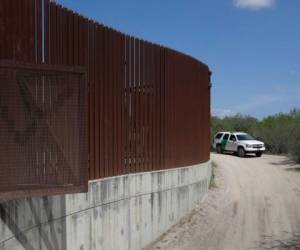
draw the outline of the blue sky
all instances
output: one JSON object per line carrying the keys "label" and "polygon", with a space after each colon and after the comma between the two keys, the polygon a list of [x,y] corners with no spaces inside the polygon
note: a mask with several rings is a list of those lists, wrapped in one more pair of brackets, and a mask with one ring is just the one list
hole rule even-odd
{"label": "blue sky", "polygon": [[199,59],[209,65],[213,73],[212,106],[212,113],[220,116],[238,113],[247,114],[260,118],[280,112],[286,112],[295,107],[300,107],[300,0],[294,0],[150,0],[59,0],[58,2],[84,15],[121,31],[138,37],[176,49]]}

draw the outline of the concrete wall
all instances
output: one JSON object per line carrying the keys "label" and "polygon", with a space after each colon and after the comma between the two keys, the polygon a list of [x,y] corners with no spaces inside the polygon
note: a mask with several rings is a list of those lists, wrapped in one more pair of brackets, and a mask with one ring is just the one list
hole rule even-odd
{"label": "concrete wall", "polygon": [[141,249],[157,238],[180,219],[184,215],[193,208],[194,204],[201,199],[207,191],[211,174],[211,165],[209,161],[208,163],[177,169],[126,175],[89,182],[89,192],[85,194],[77,194],[36,198],[21,199],[0,204],[0,249],[31,249],[54,249],[87,250],[91,249],[100,250],[104,249],[129,250]]}

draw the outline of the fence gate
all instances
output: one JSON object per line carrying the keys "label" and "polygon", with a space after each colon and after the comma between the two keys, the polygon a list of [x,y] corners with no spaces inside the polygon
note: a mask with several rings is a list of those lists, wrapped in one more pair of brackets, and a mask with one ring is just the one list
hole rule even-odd
{"label": "fence gate", "polygon": [[85,77],[85,71],[81,68],[42,65],[20,64],[14,62],[0,61],[0,194],[0,200],[12,199],[18,197],[34,195],[45,195],[78,192],[87,190],[88,157],[87,138],[87,95]]}

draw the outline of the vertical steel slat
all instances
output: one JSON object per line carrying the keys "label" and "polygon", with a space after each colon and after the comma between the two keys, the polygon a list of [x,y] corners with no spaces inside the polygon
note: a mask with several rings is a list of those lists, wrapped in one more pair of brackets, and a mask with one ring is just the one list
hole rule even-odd
{"label": "vertical steel slat", "polygon": [[[29,14],[28,12],[29,18],[29,31],[30,35],[29,40],[29,52],[28,50],[29,55],[29,59],[30,63],[34,63],[35,61],[35,4],[34,0],[30,0],[29,5]],[[49,0],[45,0],[45,9],[48,11],[47,16],[48,18],[49,16]],[[45,34],[46,36],[46,33]]]}
{"label": "vertical steel slat", "polygon": [[16,32],[17,36],[16,35],[17,44],[15,45],[19,44],[21,45],[19,48],[19,46],[15,46],[15,57],[14,55],[15,60],[22,61],[24,62],[24,55],[21,51],[21,46],[24,45],[23,40],[23,35],[22,28],[23,30],[22,23],[23,25],[22,14],[23,10],[21,5],[17,5],[17,34]]}
{"label": "vertical steel slat", "polygon": [[[67,37],[68,47],[66,48],[68,56],[68,64],[73,65],[74,65],[74,27],[73,29],[74,25],[73,13],[70,10],[67,15],[67,21],[66,25],[68,26],[67,31]],[[89,35],[90,37],[90,34]]]}
{"label": "vertical steel slat", "polygon": [[64,27],[63,20],[62,7],[60,6],[58,6],[59,26],[58,24],[59,34],[59,64],[63,65],[64,63],[63,58],[64,54],[63,49],[64,32],[63,27]]}
{"label": "vertical steel slat", "polygon": [[144,54],[145,62],[145,73],[146,93],[146,108],[145,112],[146,116],[146,125],[147,129],[146,144],[146,170],[149,171],[151,170],[151,160],[150,162],[151,157],[150,153],[151,145],[151,128],[150,123],[151,125],[150,112],[151,89],[150,74],[150,59],[149,48],[149,44],[146,40],[145,43],[145,56]]}
{"label": "vertical steel slat", "polygon": [[20,4],[21,8],[21,28],[22,36],[23,50],[22,55],[23,53],[23,61],[28,62],[30,62],[30,34],[29,30],[30,22],[29,10],[30,6],[30,2],[25,3],[25,2],[22,1]]}
{"label": "vertical steel slat", "polygon": [[141,139],[140,137],[141,151],[140,155],[141,161],[141,170],[142,172],[146,171],[145,156],[145,98],[144,79],[144,41],[141,40],[140,43],[140,123]]}
{"label": "vertical steel slat", "polygon": [[165,167],[166,166],[162,166],[162,160],[161,156],[162,150],[161,140],[162,136],[162,130],[161,126],[162,122],[161,116],[162,112],[161,108],[162,104],[162,95],[161,91],[162,81],[161,76],[162,78],[161,64],[162,66],[161,57],[160,48],[161,47],[157,46],[157,50],[158,64],[158,73],[159,71],[158,78],[158,118],[158,132],[159,130],[157,141],[158,139],[158,163],[159,169],[164,169]]}
{"label": "vertical steel slat", "polygon": [[143,65],[143,88],[144,98],[143,96],[144,102],[143,112],[144,118],[143,116],[144,126],[144,170],[147,171],[148,171],[149,167],[148,148],[148,128],[149,130],[148,118],[148,76],[147,53],[147,45],[146,41],[143,41],[143,61],[142,59]]}
{"label": "vertical steel slat", "polygon": [[[13,57],[13,59],[18,61],[22,61],[20,50],[22,45],[22,33],[21,35],[22,29],[22,20],[21,16],[22,10],[22,6],[17,4],[18,3],[14,2],[11,3],[15,3],[16,6],[14,7],[16,11],[15,22],[15,36],[12,37],[12,44],[14,44]],[[14,40],[15,38],[15,42]]]}
{"label": "vertical steel slat", "polygon": [[117,54],[116,61],[116,66],[117,70],[116,75],[116,83],[117,87],[116,88],[117,93],[116,97],[117,113],[117,122],[116,120],[117,126],[117,152],[118,150],[117,159],[117,163],[118,173],[119,175],[124,174],[123,162],[122,160],[123,152],[122,148],[123,146],[122,133],[123,133],[122,128],[123,127],[122,116],[123,101],[122,94],[122,87],[123,81],[122,81],[124,74],[122,71],[123,66],[122,63],[122,39],[123,35],[117,31],[117,35],[116,40],[117,40],[116,49]]}
{"label": "vertical steel slat", "polygon": [[111,115],[112,110],[111,99],[111,51],[111,31],[108,27],[106,30],[106,56],[107,68],[106,89],[107,87],[106,96],[106,109],[107,107],[106,114],[106,119],[105,123],[106,129],[106,145],[105,145],[107,149],[107,168],[106,177],[111,175],[112,168],[111,155],[111,125],[112,127],[111,120]]}
{"label": "vertical steel slat", "polygon": [[[96,128],[97,120],[97,113],[96,115],[97,109],[97,81],[96,77],[97,77],[96,73],[97,69],[96,58],[97,58],[96,54],[97,48],[97,38],[96,40],[97,34],[96,25],[98,25],[94,22],[93,21],[92,30],[93,34],[92,43],[92,54],[93,52],[92,61],[91,60],[93,67],[92,65],[93,70],[92,75],[92,80],[93,84],[92,93],[93,111],[92,116],[93,123],[92,132],[93,139],[92,143],[93,147],[93,167],[92,172],[93,170],[94,179],[97,179],[98,177],[96,174],[97,168],[97,164],[96,159],[98,155],[97,152],[98,148],[97,141],[97,126]],[[75,53],[75,64],[79,63],[79,53],[77,56]],[[75,40],[74,44],[74,48],[77,49],[78,43],[77,44]],[[77,19],[75,17],[75,28],[78,24],[77,23]],[[75,37],[76,37],[80,34],[77,32],[75,32]]]}
{"label": "vertical steel slat", "polygon": [[[30,57],[30,62],[33,63],[35,62],[35,2],[36,1],[32,0],[30,2],[30,14],[29,12],[30,20]],[[49,19],[49,0],[45,0],[45,6],[46,10],[48,10],[47,16]],[[49,32],[48,30],[46,34],[49,34]]]}
{"label": "vertical steel slat", "polygon": [[139,52],[139,48],[140,41],[139,39],[135,39],[135,172],[140,172],[140,152],[141,148],[140,141],[140,95],[139,86],[140,68],[139,61],[140,57]]}
{"label": "vertical steel slat", "polygon": [[[175,149],[176,150],[174,146],[175,143],[179,143],[179,141],[177,141],[174,132],[175,122],[176,122],[174,118],[175,111],[175,107],[180,105],[182,105],[181,101],[175,106],[174,95],[177,85],[179,74],[178,76],[177,59],[174,52],[173,51],[173,55],[174,65],[173,72],[175,73],[172,78],[172,85],[174,86],[171,86],[171,122],[172,125],[171,130],[171,163],[173,168],[176,167],[176,156],[177,158]],[[181,145],[181,148],[185,147],[183,146],[185,145]]]}
{"label": "vertical steel slat", "polygon": [[159,127],[160,121],[160,91],[160,59],[158,53],[158,46],[154,46],[155,66],[155,92],[156,96],[155,107],[155,126],[156,134],[155,139],[156,149],[155,153],[156,157],[155,159],[156,163],[156,170],[159,170],[160,168],[160,158],[159,160],[160,152],[160,141],[159,137],[160,133]]}
{"label": "vertical steel slat", "polygon": [[131,161],[130,168],[130,173],[135,172],[135,168],[136,164],[135,159],[135,149],[136,151],[134,138],[135,130],[135,92],[134,88],[135,82],[135,39],[131,36],[130,49],[131,62],[130,77],[130,97],[131,101],[130,106],[130,163]]}
{"label": "vertical steel slat", "polygon": [[74,55],[74,63],[75,65],[79,65],[79,19],[78,21],[79,17],[78,14],[74,13],[73,15],[74,23],[74,53],[73,51]]}
{"label": "vertical steel slat", "polygon": [[107,62],[108,54],[108,31],[106,27],[104,27],[103,34],[103,67],[104,71],[103,74],[104,78],[103,87],[103,107],[104,111],[103,120],[103,128],[104,134],[103,132],[104,141],[103,145],[104,155],[104,176],[107,177],[108,175],[108,142],[107,144],[108,138],[107,122],[108,104],[107,106],[108,100],[108,89],[107,85],[108,79],[108,60]]}
{"label": "vertical steel slat", "polygon": [[121,144],[120,129],[121,122],[120,118],[121,114],[120,109],[120,79],[119,81],[120,75],[120,71],[119,73],[120,67],[120,63],[119,65],[120,57],[120,48],[119,33],[115,31],[115,41],[116,39],[115,48],[115,70],[116,68],[115,77],[115,96],[116,114],[116,118],[115,122],[116,132],[115,136],[116,136],[115,140],[116,144],[115,145],[116,157],[115,161],[116,167],[116,171],[118,175],[122,174],[121,164],[120,160],[121,156],[121,147],[120,149]]}
{"label": "vertical steel slat", "polygon": [[[89,146],[90,158],[89,165],[90,169],[89,173],[90,179],[94,179],[95,177],[95,135],[94,137],[95,130],[94,126],[95,122],[95,98],[94,93],[95,95],[94,68],[94,24],[91,20],[89,23],[89,38],[90,36],[89,45],[89,133],[90,131],[89,138]],[[72,32],[72,37],[76,36]],[[73,58],[74,62],[75,64],[75,58],[74,60]],[[73,31],[74,33],[74,28]]]}
{"label": "vertical steel slat", "polygon": [[153,59],[152,46],[149,42],[148,44],[148,48],[149,66],[149,91],[149,127],[150,127],[149,131],[150,137],[149,135],[150,140],[149,149],[150,155],[149,153],[150,159],[150,170],[153,171],[154,169],[153,150],[154,149],[153,146],[154,141],[153,140],[154,133],[153,128],[154,123],[153,118],[153,111],[154,93],[153,74],[153,66],[154,64]]}
{"label": "vertical steel slat", "polygon": [[58,42],[59,38],[59,34],[57,26],[58,26],[57,10],[57,6],[53,3],[53,12],[54,28],[53,35],[54,33],[53,40],[53,54],[52,59],[53,57],[53,63],[55,64],[59,64],[59,56],[58,58],[59,50],[59,46]]}
{"label": "vertical steel slat", "polygon": [[157,162],[157,60],[156,55],[155,46],[151,45],[152,49],[153,65],[153,166],[154,170],[157,170],[158,169]]}
{"label": "vertical steel slat", "polygon": [[68,13],[67,9],[63,8],[62,10],[61,8],[62,26],[62,64],[64,65],[68,65],[68,58],[69,60],[68,53],[68,17]]}
{"label": "vertical steel slat", "polygon": [[50,52],[49,57],[49,64],[53,64],[55,63],[54,59],[55,41],[55,35],[56,37],[55,30],[55,21],[54,10],[54,6],[53,2],[50,2],[49,5],[49,12],[50,18],[49,23],[49,34],[50,38],[49,43],[49,48]]}
{"label": "vertical steel slat", "polygon": [[160,47],[158,46],[156,46],[156,50],[158,65],[158,70],[157,68],[158,76],[157,74],[158,80],[158,86],[157,90],[158,94],[158,98],[157,102],[158,106],[157,111],[157,115],[158,123],[157,121],[158,131],[158,135],[157,140],[158,148],[157,152],[158,162],[158,169],[162,169],[161,158],[161,149],[162,151],[161,142],[161,135],[162,137],[161,131],[162,133],[161,126],[161,64]]}
{"label": "vertical steel slat", "polygon": [[55,41],[54,48],[55,46],[54,54],[55,52],[54,56],[55,64],[60,64],[60,49],[59,42],[60,38],[59,25],[58,8],[58,7],[55,3],[54,7],[54,11],[55,25]]}
{"label": "vertical steel slat", "polygon": [[116,55],[116,34],[112,29],[111,32],[111,80],[111,84],[112,112],[112,127],[111,125],[112,133],[111,145],[112,171],[112,175],[117,175],[118,167],[116,162],[116,158],[118,154],[117,149],[117,133],[116,118],[117,114],[116,103]]}
{"label": "vertical steel slat", "polygon": [[147,116],[147,162],[147,171],[152,171],[152,119],[151,115],[152,109],[151,110],[152,100],[152,92],[153,86],[151,80],[151,74],[152,76],[151,67],[151,53],[150,46],[149,42],[146,42],[145,48],[146,60],[146,70],[147,90],[147,108],[146,112]]}
{"label": "vertical steel slat", "polygon": [[55,42],[54,46],[55,48],[54,53],[55,64],[60,64],[60,43],[59,45],[60,37],[60,29],[59,31],[60,22],[58,12],[58,7],[55,3],[54,5],[54,9],[55,27]]}
{"label": "vertical steel slat", "polygon": [[160,91],[159,89],[160,95],[160,130],[159,142],[160,144],[160,153],[159,151],[160,157],[160,168],[165,169],[166,167],[163,163],[163,136],[164,138],[163,129],[163,99],[163,77],[164,72],[163,63],[163,48],[159,47],[160,68]]}
{"label": "vertical steel slat", "polygon": [[162,154],[162,164],[163,164],[165,168],[167,168],[166,164],[166,160],[165,157],[166,157],[165,153],[166,149],[165,150],[166,143],[166,139],[165,141],[166,135],[165,124],[166,120],[166,116],[165,109],[166,111],[165,102],[166,104],[165,100],[166,96],[165,97],[166,83],[166,51],[163,47],[162,52],[162,57],[163,63],[162,72],[162,79],[163,83],[162,90],[162,121],[163,119],[162,126],[162,147],[163,145]]}
{"label": "vertical steel slat", "polygon": [[100,144],[99,140],[100,136],[99,134],[100,130],[100,126],[99,121],[100,123],[99,110],[100,112],[99,106],[99,102],[100,98],[99,97],[100,88],[99,76],[98,74],[100,65],[99,62],[99,49],[98,28],[98,24],[95,24],[94,49],[93,53],[95,55],[93,64],[94,62],[95,71],[94,69],[95,87],[95,127],[94,125],[95,133],[95,139],[94,137],[95,143],[95,179],[99,178],[100,176],[99,170],[100,164],[100,158],[99,160],[100,152]]}
{"label": "vertical steel slat", "polygon": [[[50,64],[50,4],[49,0],[44,0],[44,11],[45,15],[44,19],[45,21],[44,25],[45,43],[44,42],[45,46],[44,50],[45,56],[45,62],[46,64]],[[32,25],[33,27],[34,25],[34,21]]]}
{"label": "vertical steel slat", "polygon": [[115,145],[115,114],[115,90],[114,92],[115,86],[115,74],[114,70],[115,56],[115,46],[114,42],[115,42],[113,29],[109,28],[109,37],[110,41],[109,46],[109,54],[110,52],[109,63],[110,66],[109,71],[109,88],[110,92],[109,95],[110,109],[109,116],[110,124],[109,128],[110,134],[109,146],[110,152],[110,172],[109,176],[111,176],[115,175]]}
{"label": "vertical steel slat", "polygon": [[[2,0],[4,1],[0,1],[0,21],[4,27],[5,28],[0,29],[0,38],[1,36],[0,43],[0,59],[7,59],[7,53],[8,55],[10,48],[11,50],[11,46],[8,46],[9,42],[9,29],[8,31],[9,24],[8,15],[12,16],[11,12],[10,11],[10,7],[7,3],[7,0]],[[10,31],[12,28],[13,27],[10,27]]]}
{"label": "vertical steel slat", "polygon": [[[17,31],[18,23],[18,6],[16,6],[16,2],[13,2],[9,0],[4,0],[8,8],[8,12],[6,14],[5,12],[6,20],[8,25],[7,28],[8,32],[6,45],[7,51],[5,59],[11,59],[18,60],[15,56],[15,47],[16,47],[15,43],[18,42],[17,37],[18,29]],[[16,38],[15,42],[14,40],[14,35]],[[35,16],[36,18],[36,14],[35,12]]]}
{"label": "vertical steel slat", "polygon": [[167,52],[167,62],[168,68],[167,75],[166,94],[166,166],[169,167],[171,166],[170,161],[170,122],[171,124],[170,117],[170,112],[171,114],[170,105],[170,92],[171,74],[172,71],[171,66],[172,66],[171,61],[171,53],[168,49]]}
{"label": "vertical steel slat", "polygon": [[109,50],[110,54],[109,61],[110,68],[109,69],[109,91],[110,89],[109,95],[110,109],[109,116],[110,124],[109,128],[110,134],[109,146],[110,152],[110,172],[109,176],[113,176],[115,172],[115,151],[114,153],[115,147],[114,142],[115,136],[115,91],[114,93],[115,85],[115,74],[114,69],[115,55],[114,32],[110,27],[109,29],[109,37],[110,41],[109,46]]}
{"label": "vertical steel slat", "polygon": [[149,47],[148,42],[145,42],[145,61],[146,81],[146,114],[147,134],[147,140],[146,149],[147,167],[147,171],[150,171],[151,169],[150,153],[151,143],[150,145],[151,139],[151,133],[150,129],[151,129],[150,125],[151,121],[150,116],[150,108],[151,92],[150,73],[150,64]]}
{"label": "vertical steel slat", "polygon": [[107,90],[106,95],[106,108],[107,106],[106,114],[106,132],[107,138],[106,142],[107,154],[107,169],[106,176],[111,176],[112,169],[111,152],[111,125],[112,127],[111,120],[111,111],[112,113],[111,106],[112,108],[111,101],[111,51],[111,31],[108,27],[106,30],[107,37],[106,40],[106,48],[107,54],[106,52],[107,72],[107,77],[106,86]]}
{"label": "vertical steel slat", "polygon": [[169,161],[170,167],[174,167],[174,159],[175,155],[173,151],[173,144],[174,146],[173,137],[173,128],[172,126],[174,125],[173,116],[173,93],[175,85],[175,83],[174,79],[177,79],[173,76],[175,76],[176,69],[175,71],[175,65],[176,61],[174,59],[174,52],[172,51],[170,51],[171,61],[172,61],[170,78],[169,91],[169,129]]}
{"label": "vertical steel slat", "polygon": [[59,65],[63,65],[63,50],[62,46],[63,36],[62,23],[62,19],[61,6],[59,5],[58,4],[56,8],[57,22],[57,29],[58,39],[57,43],[58,48],[57,52],[58,52],[56,56],[57,56]]}
{"label": "vertical steel slat", "polygon": [[119,91],[118,84],[119,84],[118,79],[119,72],[117,71],[119,70],[118,59],[119,54],[118,53],[119,46],[118,39],[118,34],[115,30],[113,33],[114,34],[113,38],[114,50],[114,54],[113,58],[114,62],[113,64],[114,72],[114,91],[113,89],[114,97],[114,113],[115,111],[114,120],[114,138],[113,142],[114,162],[114,175],[120,175],[121,171],[120,172],[119,158],[120,150],[119,146],[120,142],[119,137],[119,114],[120,116],[118,104],[119,95]]}
{"label": "vertical steel slat", "polygon": [[78,47],[79,61],[79,65],[84,66],[85,64],[85,48],[84,44],[85,36],[84,28],[85,22],[84,18],[82,16],[78,15],[78,32],[79,36]]}
{"label": "vertical steel slat", "polygon": [[169,95],[168,97],[169,81],[170,68],[169,61],[169,53],[168,49],[165,49],[165,99],[164,103],[165,113],[164,118],[165,116],[165,134],[164,138],[165,142],[165,159],[164,163],[167,169],[169,167],[168,158],[168,135],[169,129],[168,131],[169,118],[168,105]]}
{"label": "vertical steel slat", "polygon": [[36,0],[36,37],[37,45],[36,43],[37,51],[37,56],[36,54],[37,61],[35,62],[40,63],[42,62],[42,3],[40,0]]}
{"label": "vertical steel slat", "polygon": [[131,68],[130,61],[131,63],[130,57],[131,53],[130,52],[130,41],[131,43],[130,37],[126,35],[125,40],[125,56],[126,66],[125,70],[126,75],[125,82],[125,97],[124,118],[125,148],[125,173],[128,174],[130,170],[130,165],[129,161],[130,157],[130,143],[129,139],[130,127],[129,121],[130,123],[129,112],[129,106],[130,86],[130,71],[131,73],[130,66]]}
{"label": "vertical steel slat", "polygon": [[150,150],[151,154],[150,155],[151,167],[151,171],[155,170],[154,153],[154,133],[154,101],[155,103],[154,97],[155,99],[154,93],[155,89],[154,80],[154,73],[155,75],[154,68],[154,61],[152,44],[150,43],[148,44],[149,48],[149,60],[150,66],[149,64],[150,72],[150,81],[149,79],[150,85],[150,129],[151,133],[150,134],[150,142],[151,140],[150,146]]}
{"label": "vertical steel slat", "polygon": [[104,134],[105,136],[104,127],[104,65],[105,63],[103,54],[104,52],[104,46],[103,41],[104,37],[103,32],[103,26],[99,24],[98,29],[98,46],[99,44],[98,51],[98,61],[99,87],[99,98],[98,102],[100,115],[99,113],[99,151],[100,149],[99,156],[99,178],[103,178],[105,175],[104,163],[105,165],[104,158]]}
{"label": "vertical steel slat", "polygon": [[130,117],[129,122],[129,138],[130,154],[129,158],[130,164],[130,173],[135,172],[134,153],[135,148],[134,147],[134,143],[133,139],[134,135],[134,117],[135,99],[134,86],[135,76],[134,74],[135,70],[135,66],[134,53],[135,49],[134,47],[135,41],[133,37],[131,35],[130,40],[130,71],[129,92],[130,97],[129,112]]}
{"label": "vertical steel slat", "polygon": [[121,118],[120,116],[121,122],[121,126],[120,130],[121,136],[120,134],[121,140],[121,149],[120,147],[121,152],[120,165],[122,169],[122,174],[126,174],[125,159],[125,147],[126,141],[125,114],[125,104],[124,99],[125,97],[126,79],[125,56],[125,49],[126,51],[125,42],[126,37],[124,34],[120,34],[120,76],[119,74],[120,80],[119,78],[120,84],[120,106]]}
{"label": "vertical steel slat", "polygon": [[105,151],[105,177],[109,176],[110,161],[109,156],[110,149],[109,148],[109,111],[110,107],[109,102],[109,67],[110,69],[109,60],[109,53],[110,55],[109,46],[109,42],[110,44],[109,37],[109,31],[107,27],[105,27],[104,40],[105,41],[104,46],[104,54],[105,62],[104,66],[105,66],[104,70],[105,74],[105,90],[104,94],[105,106],[105,113],[104,117],[105,135],[104,133],[105,141],[104,147]]}

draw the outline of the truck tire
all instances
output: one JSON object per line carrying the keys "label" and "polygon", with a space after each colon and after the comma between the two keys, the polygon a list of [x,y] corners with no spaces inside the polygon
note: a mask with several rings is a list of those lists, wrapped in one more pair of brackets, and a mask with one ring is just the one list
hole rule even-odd
{"label": "truck tire", "polygon": [[239,147],[238,150],[238,156],[241,157],[245,157],[245,151],[243,147]]}
{"label": "truck tire", "polygon": [[216,150],[218,154],[222,154],[223,152],[222,153],[222,148],[220,144],[219,144],[216,146]]}

